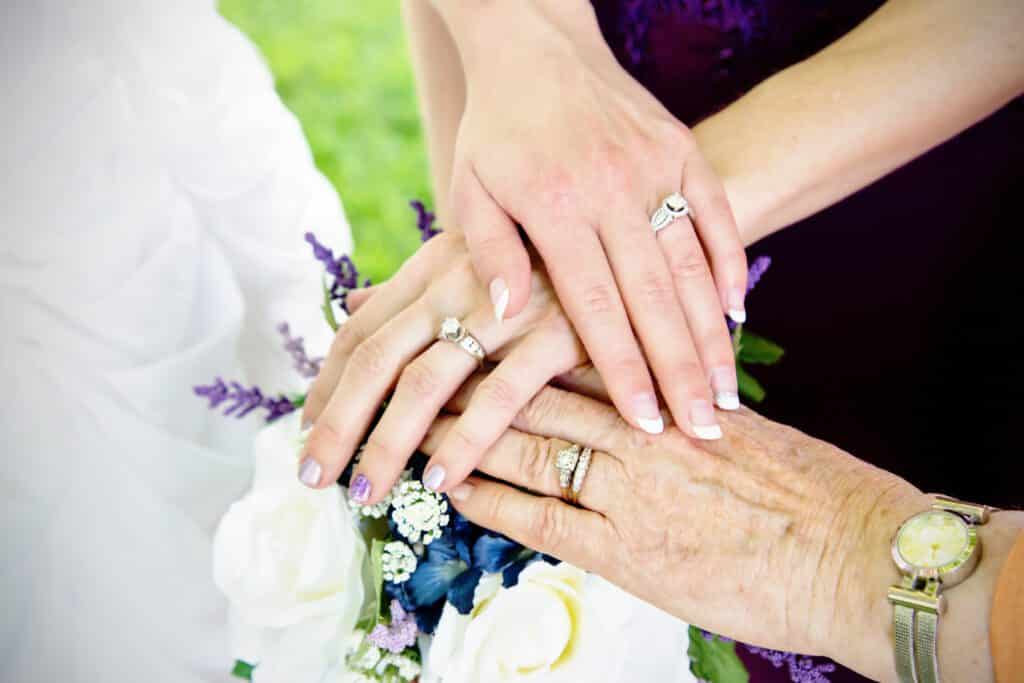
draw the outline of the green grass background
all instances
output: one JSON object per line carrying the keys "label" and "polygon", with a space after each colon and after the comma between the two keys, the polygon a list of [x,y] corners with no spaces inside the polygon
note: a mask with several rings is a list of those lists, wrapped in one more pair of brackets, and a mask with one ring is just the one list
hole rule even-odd
{"label": "green grass background", "polygon": [[419,198],[432,206],[427,165],[411,69],[405,45],[398,0],[220,0],[220,12],[251,38],[264,54],[274,74],[279,95],[300,120],[312,148],[317,166],[339,191],[355,237],[354,260],[361,271],[377,282],[389,276],[419,244],[414,212],[408,207],[408,199]]}

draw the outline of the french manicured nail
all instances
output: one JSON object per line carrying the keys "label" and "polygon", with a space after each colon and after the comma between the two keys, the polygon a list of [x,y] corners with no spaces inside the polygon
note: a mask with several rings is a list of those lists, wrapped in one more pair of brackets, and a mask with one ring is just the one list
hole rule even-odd
{"label": "french manicured nail", "polygon": [[664,430],[664,422],[660,412],[657,400],[653,393],[638,394],[633,400],[634,418],[637,425],[644,431],[650,434],[661,434]]}
{"label": "french manicured nail", "polygon": [[299,467],[298,474],[299,480],[308,487],[314,488],[319,484],[322,473],[321,465],[311,456],[306,456],[302,461]]}
{"label": "french manicured nail", "polygon": [[489,293],[497,322],[501,323],[510,300],[510,292],[503,278],[498,277],[491,281],[489,288]]}
{"label": "french manicured nail", "polygon": [[349,494],[350,498],[358,503],[365,503],[369,498],[371,490],[371,483],[367,477],[363,474],[359,474],[351,481],[349,489]]}
{"label": "french manicured nail", "polygon": [[302,421],[301,430],[303,433],[307,432],[311,429],[313,425],[313,420],[307,418]]}
{"label": "french manicured nail", "polygon": [[736,374],[733,368],[724,366],[713,369],[710,374],[710,382],[715,398],[715,405],[724,410],[737,410],[740,406]]}
{"label": "french manicured nail", "polygon": [[451,498],[457,501],[466,501],[472,493],[474,486],[468,482],[464,482],[453,488],[449,494]]}
{"label": "french manicured nail", "polygon": [[735,288],[729,291],[727,296],[728,306],[728,316],[736,323],[741,324],[746,322],[747,316],[745,309],[745,292],[743,289]]}
{"label": "french manicured nail", "polygon": [[443,466],[434,464],[430,466],[426,471],[422,480],[424,486],[433,491],[437,491],[443,483],[447,472]]}
{"label": "french manicured nail", "polygon": [[716,420],[713,406],[709,401],[703,400],[696,400],[691,403],[690,414],[691,425],[694,433],[699,439],[706,440],[715,440],[722,438],[722,431]]}

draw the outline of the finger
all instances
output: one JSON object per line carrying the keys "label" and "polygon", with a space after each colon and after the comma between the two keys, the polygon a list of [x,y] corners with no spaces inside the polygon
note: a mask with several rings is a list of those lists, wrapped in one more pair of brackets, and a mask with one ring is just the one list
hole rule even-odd
{"label": "finger", "polygon": [[723,308],[736,323],[746,322],[745,300],[747,281],[747,262],[742,240],[726,194],[722,184],[714,170],[702,155],[694,154],[688,159],[683,173],[682,192],[692,207],[696,229],[711,265],[716,287],[716,291]]}
{"label": "finger", "polygon": [[[611,452],[640,446],[647,437],[633,429],[621,417],[617,411],[606,403],[552,387],[544,387],[531,398],[512,420],[512,427],[523,432],[559,438]],[[472,402],[474,392],[486,378],[486,373],[476,373],[462,385],[457,393],[446,405],[446,411],[461,415]]]}
{"label": "finger", "polygon": [[[401,371],[395,390],[382,417],[368,437],[359,462],[353,474],[353,481],[361,475],[364,483],[360,487],[367,487],[365,499],[359,502],[375,503],[384,497],[396,481],[442,408],[462,383],[479,365],[475,358],[456,345],[445,341],[437,341]],[[502,341],[500,327],[489,311],[482,310],[468,316],[464,324],[486,348],[499,346]]]}
{"label": "finger", "polygon": [[739,406],[738,387],[733,346],[704,251],[688,218],[684,217],[665,228],[656,235],[673,278],[676,292],[682,303],[690,331],[713,391],[715,403],[722,409],[735,411]]}
{"label": "finger", "polygon": [[323,486],[336,481],[352,457],[390,389],[405,366],[433,341],[435,332],[435,314],[421,299],[356,347],[332,396],[310,431],[300,469],[300,479],[309,486]]}
{"label": "finger", "polygon": [[551,555],[586,570],[600,573],[601,566],[608,566],[608,552],[614,543],[611,523],[599,513],[574,507],[556,498],[536,496],[500,483],[472,477],[452,491],[451,500],[456,509],[475,524],[501,533],[531,549]]}
{"label": "finger", "polygon": [[423,482],[433,490],[446,491],[463,480],[475,468],[485,452],[505,431],[521,408],[555,375],[585,360],[585,352],[571,333],[567,329],[565,334],[541,331],[529,335],[513,348],[509,355],[477,386],[472,399],[425,469]]}
{"label": "finger", "polygon": [[588,230],[561,233],[544,247],[538,246],[548,268],[553,284],[566,311],[594,364],[608,383],[609,393],[614,404],[630,423],[648,433],[657,434],[663,431],[664,426],[652,380],[632,329],[604,251],[595,234]]}
{"label": "finger", "polygon": [[[699,439],[716,439],[722,436],[714,411],[709,382],[693,339],[666,261],[647,218],[638,212],[635,216],[625,215],[601,231],[601,237],[617,280],[620,284],[630,319],[642,343],[647,358],[676,423],[682,430]],[[607,381],[611,379],[599,364],[594,363]],[[710,287],[710,276],[705,266],[705,273]]]}
{"label": "finger", "polygon": [[386,284],[378,285],[372,298],[366,301],[339,327],[319,373],[308,393],[303,408],[303,425],[309,425],[316,421],[330,399],[352,353],[357,346],[422,295],[433,266],[433,259],[413,257],[404,263],[397,273]]}
{"label": "finger", "polygon": [[595,368],[588,363],[561,374],[551,380],[551,385],[563,389],[589,397],[605,403],[609,402],[608,392],[604,382]]}
{"label": "finger", "polygon": [[348,293],[346,301],[350,315],[354,313],[376,292],[380,290],[381,284],[380,284],[354,290]]}
{"label": "finger", "polygon": [[[493,477],[544,495],[558,497],[562,494],[556,465],[558,453],[577,442],[523,433],[509,428],[485,452],[477,469]],[[579,493],[579,502],[585,508],[604,513],[615,496],[621,495],[622,470],[620,462],[609,454],[594,450],[591,455],[591,461]],[[441,416],[434,424],[420,448],[426,454],[435,455],[456,427],[457,419],[449,416]]]}
{"label": "finger", "polygon": [[531,266],[529,256],[515,225],[503,208],[499,206],[483,186],[470,165],[465,164],[458,171],[452,185],[452,204],[453,216],[465,235],[466,244],[478,276],[488,291],[494,312],[495,319],[499,322],[520,312],[527,303],[530,293]]}

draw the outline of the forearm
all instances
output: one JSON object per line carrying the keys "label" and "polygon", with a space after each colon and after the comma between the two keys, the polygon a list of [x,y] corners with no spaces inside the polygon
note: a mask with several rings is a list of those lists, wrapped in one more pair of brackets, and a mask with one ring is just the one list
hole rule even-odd
{"label": "forearm", "polygon": [[769,78],[744,97],[694,128],[700,146],[724,181],[745,242],[750,243],[833,204],[944,141],[1001,107],[1024,89],[1024,5],[1014,0],[985,0],[967,6],[957,0],[891,0],[865,22],[822,52]]}
{"label": "forearm", "polygon": [[429,0],[403,0],[403,13],[411,58],[415,75],[431,171],[435,209],[443,226],[447,229],[457,229],[449,219],[450,215],[448,205],[456,136],[465,103],[465,76],[457,48],[444,22]]}

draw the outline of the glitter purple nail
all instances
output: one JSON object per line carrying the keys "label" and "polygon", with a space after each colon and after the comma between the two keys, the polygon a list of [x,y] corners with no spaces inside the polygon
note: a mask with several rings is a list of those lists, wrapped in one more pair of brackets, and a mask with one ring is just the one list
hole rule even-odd
{"label": "glitter purple nail", "polygon": [[349,488],[350,498],[358,503],[363,503],[369,498],[371,490],[371,484],[368,478],[364,474],[359,474],[352,481]]}

